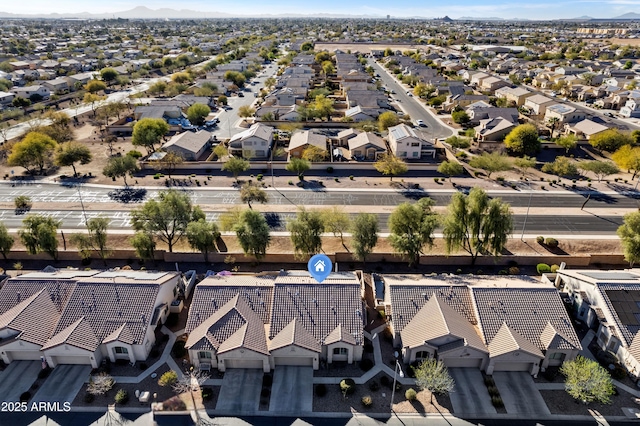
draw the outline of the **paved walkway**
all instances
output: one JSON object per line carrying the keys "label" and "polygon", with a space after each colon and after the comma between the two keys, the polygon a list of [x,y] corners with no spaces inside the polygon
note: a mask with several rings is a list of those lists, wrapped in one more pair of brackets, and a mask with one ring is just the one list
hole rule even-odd
{"label": "paved walkway", "polygon": [[596,335],[596,334],[591,328],[581,341],[582,350],[581,350],[579,354],[586,358],[590,359],[595,360],[594,356],[588,348],[590,343]]}

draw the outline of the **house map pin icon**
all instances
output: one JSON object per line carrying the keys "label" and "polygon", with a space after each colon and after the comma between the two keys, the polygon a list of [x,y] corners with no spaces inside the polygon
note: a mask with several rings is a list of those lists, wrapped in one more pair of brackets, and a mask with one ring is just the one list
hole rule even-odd
{"label": "house map pin icon", "polygon": [[320,283],[326,279],[330,274],[332,270],[332,262],[326,255],[322,254],[316,254],[309,260],[308,265],[308,270],[311,276],[315,279]]}

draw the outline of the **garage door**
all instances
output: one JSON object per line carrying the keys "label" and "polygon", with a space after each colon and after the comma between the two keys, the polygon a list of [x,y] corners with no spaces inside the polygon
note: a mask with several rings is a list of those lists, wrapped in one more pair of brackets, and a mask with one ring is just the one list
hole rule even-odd
{"label": "garage door", "polygon": [[502,363],[502,362],[495,365],[494,371],[531,371],[533,364],[531,363],[520,363],[514,362],[508,363],[506,362]]}
{"label": "garage door", "polygon": [[91,360],[86,356],[59,356],[54,359],[57,365],[58,364],[74,364],[87,365],[91,365]]}
{"label": "garage door", "polygon": [[10,360],[39,360],[43,353],[39,351],[8,351],[7,354]]}
{"label": "garage door", "polygon": [[258,360],[248,359],[225,359],[225,364],[226,368],[256,368],[263,369],[263,361],[259,359]]}
{"label": "garage door", "polygon": [[278,365],[289,366],[313,366],[313,358],[307,357],[275,357],[274,361],[276,366]]}
{"label": "garage door", "polygon": [[480,368],[482,362],[482,358],[475,358],[460,357],[456,358],[444,358],[443,361],[446,367],[452,368],[455,367],[463,367],[476,368]]}

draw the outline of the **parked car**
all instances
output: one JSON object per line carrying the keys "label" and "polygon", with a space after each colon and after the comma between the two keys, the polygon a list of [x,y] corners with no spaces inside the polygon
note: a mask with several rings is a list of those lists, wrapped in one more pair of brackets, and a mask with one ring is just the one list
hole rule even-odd
{"label": "parked car", "polygon": [[244,93],[242,92],[238,92],[238,97],[244,97]]}
{"label": "parked car", "polygon": [[419,127],[427,127],[427,126],[424,122],[424,121],[419,119],[417,120],[416,121],[416,125]]}

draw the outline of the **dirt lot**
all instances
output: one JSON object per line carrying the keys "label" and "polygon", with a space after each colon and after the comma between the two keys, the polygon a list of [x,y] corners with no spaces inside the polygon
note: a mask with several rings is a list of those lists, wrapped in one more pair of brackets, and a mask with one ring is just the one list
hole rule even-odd
{"label": "dirt lot", "polygon": [[552,414],[577,415],[590,415],[589,410],[593,410],[605,416],[623,416],[622,407],[629,407],[638,408],[638,405],[633,402],[634,397],[630,394],[618,389],[619,394],[611,398],[611,404],[607,404],[593,403],[586,405],[576,400],[563,390],[541,390],[540,393]]}

